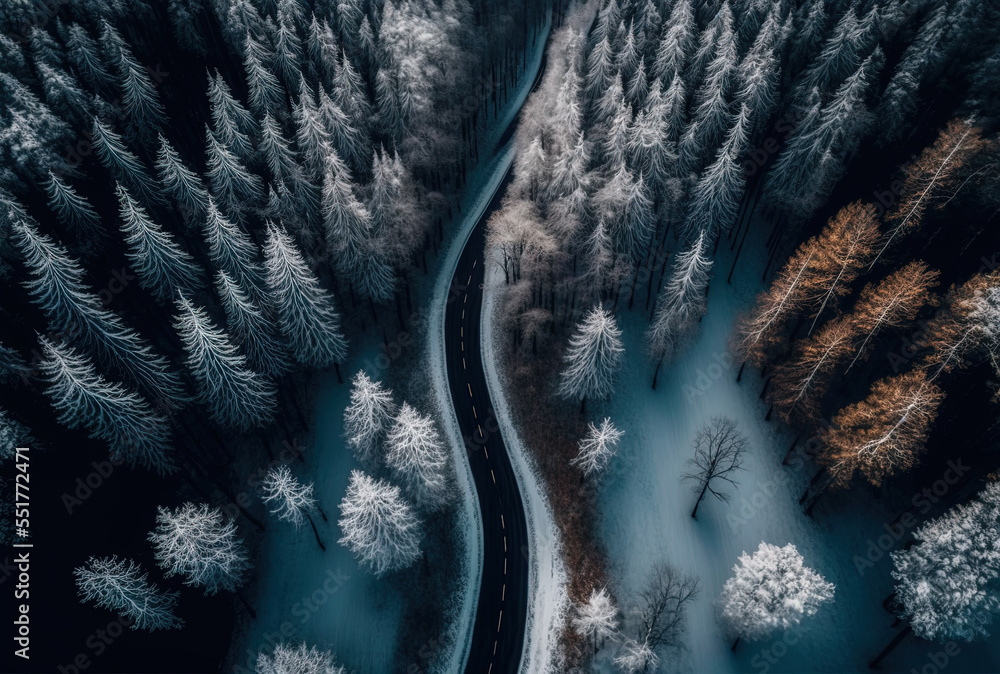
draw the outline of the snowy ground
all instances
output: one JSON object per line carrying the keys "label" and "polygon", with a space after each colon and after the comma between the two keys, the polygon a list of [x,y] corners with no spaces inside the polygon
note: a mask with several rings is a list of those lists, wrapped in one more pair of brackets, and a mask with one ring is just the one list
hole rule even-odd
{"label": "snowy ground", "polygon": [[[309,466],[296,462],[289,465],[301,479],[315,482],[315,494],[331,522],[316,521],[328,551],[321,552],[308,525],[299,531],[286,523],[270,520],[255,563],[258,585],[253,600],[258,617],[236,641],[228,666],[253,671],[257,653],[269,651],[277,641],[304,641],[335,652],[339,663],[360,674],[381,674],[417,666],[421,672],[431,661],[393,663],[399,631],[404,618],[402,594],[390,578],[380,581],[358,567],[351,554],[339,544],[338,505],[345,492],[351,469],[360,467],[342,439],[342,416],[349,399],[349,385],[339,383],[332,370],[323,377],[313,413],[316,434],[305,450]],[[451,618],[447,639],[453,647],[443,654],[435,642],[419,650],[431,654],[439,672],[459,672],[464,668],[479,589],[481,535],[478,507],[443,373],[443,316],[453,267],[458,253],[513,158],[509,147],[477,167],[469,174],[460,216],[451,226],[444,256],[431,260],[437,275],[419,278],[412,288],[415,313],[407,330],[400,333],[388,352],[382,348],[381,336],[370,328],[366,341],[355,339],[342,372],[346,381],[362,367],[376,378],[384,378],[383,369],[403,365],[402,360],[416,354],[430,360],[434,402],[458,464],[460,530],[457,535],[462,567],[451,571],[465,582],[459,609]],[[482,135],[481,154],[488,155],[519,110],[534,78],[524,76],[499,116]],[[528,74],[538,69],[551,22],[540,31],[527,65]],[[406,349],[414,336],[426,330],[425,350]]]}
{"label": "snowy ground", "polygon": [[[635,312],[618,312],[628,356],[614,401],[588,410],[592,419],[608,415],[625,431],[620,454],[599,494],[599,537],[608,552],[611,575],[621,582],[615,589],[624,605],[640,589],[652,564],[663,559],[700,578],[701,593],[689,611],[687,652],[661,665],[662,671],[723,672],[826,672],[867,671],[867,663],[893,638],[892,619],[880,604],[892,591],[890,558],[877,547],[885,526],[898,516],[863,486],[827,499],[811,520],[796,503],[813,470],[811,466],[789,467],[779,465],[794,436],[775,422],[765,422],[766,405],[758,399],[762,380],[748,367],[739,385],[734,381],[741,362],[732,358],[729,343],[735,315],[752,304],[766,259],[764,241],[770,227],[758,220],[754,223],[731,286],[725,282],[733,259],[725,241],[720,245],[709,295],[709,310],[697,339],[674,363],[661,370],[657,391],[651,391],[652,366],[643,356],[642,338],[649,319],[642,311],[646,291],[638,292]],[[755,550],[762,540],[779,545],[794,543],[809,564],[837,586],[835,599],[797,629],[763,642],[742,642],[734,655],[715,618],[715,603],[741,552]],[[700,426],[715,414],[733,416],[750,439],[751,451],[738,478],[739,490],[728,504],[705,498],[694,521],[690,515],[696,496],[680,478],[692,453],[691,442]],[[944,647],[910,637],[882,664],[885,671],[921,671],[930,672],[996,671],[1000,659],[983,644],[962,644],[956,656],[936,656]],[[870,547],[875,566],[859,569],[855,557],[866,558]]]}

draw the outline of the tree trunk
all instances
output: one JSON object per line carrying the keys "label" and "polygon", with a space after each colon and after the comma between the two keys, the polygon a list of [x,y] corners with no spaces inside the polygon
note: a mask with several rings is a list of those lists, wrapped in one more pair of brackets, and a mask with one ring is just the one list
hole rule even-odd
{"label": "tree trunk", "polygon": [[799,440],[801,436],[801,431],[795,438],[784,456],[782,461],[782,465],[787,465],[788,461],[796,447]]}
{"label": "tree trunk", "polygon": [[735,652],[737,647],[741,640],[741,637],[737,637],[731,647],[731,652]]}
{"label": "tree trunk", "polygon": [[660,370],[662,363],[662,357],[658,362],[655,369],[652,384],[652,390],[656,390],[658,374]]}
{"label": "tree trunk", "polygon": [[317,506],[317,510],[321,516],[324,522],[329,522],[327,515],[325,513],[322,508],[318,504]]}
{"label": "tree trunk", "polygon": [[339,363],[335,363],[334,365],[338,380],[338,383],[343,383],[343,380],[340,369],[340,365]]}
{"label": "tree trunk", "polygon": [[235,590],[235,594],[238,599],[243,605],[250,614],[255,621],[257,619],[257,615],[255,611],[252,607],[247,600],[239,590]]}
{"label": "tree trunk", "polygon": [[314,522],[310,515],[306,512],[306,516],[311,526],[315,536],[317,542],[320,548],[325,552],[326,550],[325,546],[319,536],[318,531]]}
{"label": "tree trunk", "polygon": [[696,514],[699,506],[707,490],[708,485],[708,481],[706,481],[693,509],[691,515],[692,518],[696,519]]}
{"label": "tree trunk", "polygon": [[881,661],[895,649],[901,641],[913,631],[911,627],[908,623],[889,643],[878,656],[868,664],[868,668],[871,669],[877,668]]}
{"label": "tree trunk", "polygon": [[586,397],[585,395],[581,400],[580,413],[582,415],[585,413]]}
{"label": "tree trunk", "polygon": [[743,372],[747,361],[745,360],[744,360],[738,372],[737,378],[736,379],[736,383],[740,383]]}

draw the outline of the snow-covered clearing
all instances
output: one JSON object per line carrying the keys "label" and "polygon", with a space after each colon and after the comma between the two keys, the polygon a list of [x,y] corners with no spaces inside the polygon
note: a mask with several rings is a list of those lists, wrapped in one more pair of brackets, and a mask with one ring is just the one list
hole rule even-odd
{"label": "snow-covered clearing", "polygon": [[[514,157],[510,146],[483,162],[467,175],[467,184],[458,219],[449,225],[449,237],[444,244],[445,255],[433,260],[432,276],[419,278],[411,289],[416,317],[388,352],[382,347],[380,330],[369,328],[368,339],[351,343],[348,361],[341,369],[346,383],[339,384],[333,371],[325,375],[316,398],[315,435],[305,450],[309,464],[294,462],[289,465],[301,481],[315,481],[315,496],[331,522],[314,517],[328,551],[320,551],[308,526],[298,530],[271,517],[255,562],[257,585],[253,600],[258,617],[235,643],[228,665],[253,671],[257,653],[270,652],[275,642],[301,640],[335,652],[339,663],[358,673],[381,674],[417,666],[422,671],[458,672],[463,669],[472,632],[481,572],[481,524],[472,480],[445,379],[443,323],[452,272],[462,247]],[[451,569],[452,576],[465,581],[446,635],[437,643],[428,643],[418,650],[432,657],[413,663],[393,662],[399,630],[405,617],[402,596],[389,577],[380,581],[360,569],[348,550],[339,545],[338,505],[345,492],[351,470],[360,467],[342,437],[343,412],[349,401],[349,379],[362,367],[375,379],[384,379],[386,367],[398,368],[414,356],[429,365],[435,414],[441,423],[458,469],[460,531],[456,537],[462,568]],[[517,115],[540,65],[552,18],[538,33],[519,86],[511,92],[506,106],[481,137],[481,154],[488,155]],[[408,340],[418,341],[427,331],[420,350],[407,349]]]}
{"label": "snow-covered clearing", "polygon": [[[754,222],[731,286],[725,282],[733,260],[724,238],[716,258],[707,312],[695,341],[660,372],[657,391],[651,390],[653,366],[644,356],[643,339],[650,315],[641,310],[646,297],[644,285],[636,296],[636,310],[618,312],[627,356],[614,401],[589,409],[591,419],[608,415],[625,433],[599,494],[598,533],[608,555],[619,601],[626,605],[642,586],[653,563],[665,560],[700,578],[701,593],[690,608],[684,653],[661,664],[662,671],[724,672],[867,671],[867,664],[897,633],[881,603],[892,592],[891,561],[878,542],[899,513],[898,506],[874,498],[872,490],[859,484],[846,493],[827,494],[811,520],[797,502],[813,471],[812,465],[781,466],[795,433],[764,419],[768,407],[758,397],[762,383],[758,372],[748,367],[738,385],[735,380],[741,363],[732,356],[729,342],[736,313],[747,308],[761,287],[761,273],[766,262],[765,239],[771,227],[759,219]],[[837,586],[834,600],[798,628],[757,643],[743,640],[735,654],[717,622],[715,603],[740,553],[754,551],[762,540],[776,545],[795,544],[807,564]],[[695,520],[689,516],[697,496],[681,478],[693,453],[691,443],[700,427],[715,414],[733,417],[751,441],[743,472],[736,475],[740,487],[728,505],[706,495]],[[958,653],[941,660],[944,645],[926,643],[910,636],[882,664],[883,671],[920,671],[937,657],[936,671],[995,671],[1000,661],[996,646],[958,644]],[[858,568],[856,557],[866,559],[870,551],[875,564]],[[600,657],[602,669],[610,669],[606,653]]]}

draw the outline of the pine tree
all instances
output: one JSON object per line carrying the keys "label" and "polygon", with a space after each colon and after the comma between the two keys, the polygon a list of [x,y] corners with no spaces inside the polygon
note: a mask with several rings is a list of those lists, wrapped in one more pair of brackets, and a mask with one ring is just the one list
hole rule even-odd
{"label": "pine tree", "polygon": [[608,417],[605,417],[600,426],[595,426],[593,422],[588,422],[588,429],[587,434],[579,443],[577,456],[569,462],[579,467],[583,473],[585,477],[602,473],[610,462],[617,452],[617,446],[624,432],[617,429]]}
{"label": "pine tree", "polygon": [[264,303],[263,283],[264,284],[263,272],[258,261],[260,252],[247,233],[237,224],[229,220],[216,207],[213,200],[209,197],[203,227],[204,237],[207,244],[209,257],[215,266],[225,273],[254,301]]}
{"label": "pine tree", "polygon": [[282,181],[286,183],[293,183],[300,180],[300,170],[293,151],[288,140],[284,136],[280,126],[269,114],[265,114],[261,122],[261,128],[259,140],[259,151],[268,167],[273,179]]}
{"label": "pine tree", "polygon": [[360,462],[366,465],[374,465],[377,459],[380,446],[390,428],[397,413],[397,407],[393,399],[392,391],[382,387],[381,382],[371,380],[364,371],[359,371],[353,379],[349,404],[344,413],[344,437]]}
{"label": "pine tree", "polygon": [[1000,327],[1000,272],[994,270],[983,274],[976,274],[965,283],[951,288],[946,299],[946,306],[935,315],[927,328],[927,345],[931,348],[926,362],[933,380],[941,374],[965,367],[971,357],[981,357],[990,361],[998,371],[998,339]]}
{"label": "pine tree", "polygon": [[833,599],[835,589],[833,584],[825,581],[818,573],[804,565],[802,556],[791,542],[782,548],[763,542],[751,556],[744,552],[734,567],[734,576],[725,582],[721,598],[721,618],[733,636],[756,641],[765,638],[776,629],[786,629],[797,626],[803,617],[814,615],[823,604]]}
{"label": "pine tree", "polygon": [[256,130],[256,125],[251,115],[232,94],[228,86],[217,72],[215,77],[208,75],[209,88],[208,93],[212,122],[211,127],[214,138],[243,162],[251,162],[254,157],[254,147],[250,136]]}
{"label": "pine tree", "polygon": [[74,576],[81,601],[93,601],[97,606],[117,612],[129,623],[132,629],[145,629],[151,631],[159,629],[180,629],[184,622],[173,614],[180,594],[175,591],[163,591],[148,581],[148,577],[134,561],[113,556],[109,558],[90,557],[85,565],[74,569]]}
{"label": "pine tree", "polygon": [[862,291],[854,307],[852,318],[860,333],[865,335],[851,363],[852,367],[859,359],[867,357],[869,342],[883,330],[904,327],[915,318],[920,309],[932,300],[931,288],[935,285],[939,276],[938,272],[930,269],[921,261],[911,261],[878,283],[867,285]]}
{"label": "pine tree", "polygon": [[329,295],[321,287],[287,233],[275,226],[268,224],[268,241],[265,248],[266,286],[274,302],[282,334],[288,342],[291,353],[299,363],[313,367],[325,367],[342,362],[346,355],[347,343],[339,328],[340,320]]}
{"label": "pine tree", "polygon": [[171,202],[175,204],[181,213],[188,228],[196,221],[204,217],[209,197],[201,179],[197,174],[190,170],[164,136],[160,133],[156,167],[160,184]]}
{"label": "pine tree", "polygon": [[375,479],[358,470],[353,469],[345,496],[340,505],[341,517],[339,522],[343,535],[339,542],[350,550],[359,561],[360,565],[380,577],[386,574],[412,565],[421,555],[420,545],[422,537],[421,523],[411,507],[402,497],[399,488],[379,479]]}
{"label": "pine tree", "polygon": [[[118,70],[121,94],[121,101],[129,121],[131,134],[135,138],[140,140],[144,145],[150,142],[166,121],[166,115],[154,85],[145,68],[136,60],[127,44],[118,37],[116,43],[116,61]],[[110,27],[105,23],[105,30]]]}
{"label": "pine tree", "polygon": [[116,191],[119,201],[120,226],[127,249],[126,256],[138,277],[140,285],[161,301],[169,301],[182,291],[192,291],[200,288],[202,273],[189,254],[180,247],[168,233],[150,219],[145,210],[128,193],[121,185],[116,185]]}
{"label": "pine tree", "polygon": [[278,12],[277,26],[273,39],[275,52],[273,67],[281,77],[287,87],[293,86],[301,70],[302,46],[295,27],[293,17],[287,9],[288,5],[293,3],[286,3],[284,8]]}
{"label": "pine tree", "polygon": [[740,158],[747,143],[747,135],[751,122],[749,108],[744,104],[736,117],[724,143],[720,149],[715,161],[707,167],[693,188],[691,193],[685,227],[688,236],[692,238],[704,233],[709,240],[714,239],[733,224],[741,201],[746,181],[746,173],[740,163]]}
{"label": "pine tree", "polygon": [[915,545],[907,549],[890,552],[894,566],[892,574],[896,582],[896,595],[903,608],[903,616],[920,638],[942,642],[949,640],[971,641],[979,637],[990,637],[987,627],[1000,610],[1000,601],[997,597],[1000,589],[1000,483],[992,482],[969,503],[956,505],[939,517],[926,523],[914,531]]}
{"label": "pine tree", "polygon": [[371,154],[371,148],[367,137],[360,129],[355,127],[348,115],[329,97],[321,85],[319,92],[319,104],[317,112],[337,152],[357,170],[367,172],[368,168],[367,162]]}
{"label": "pine tree", "polygon": [[89,115],[93,106],[92,100],[87,97],[79,87],[74,77],[66,71],[61,69],[56,69],[40,61],[36,66],[41,77],[45,98],[50,108],[64,118],[71,120],[77,125],[82,126],[85,121],[89,121]]}
{"label": "pine tree", "polygon": [[813,335],[799,343],[791,358],[776,367],[769,400],[776,406],[779,415],[788,423],[812,422],[818,414],[820,403],[838,366],[851,354],[855,340],[859,333],[858,325],[852,318],[840,317],[829,322]]}
{"label": "pine tree", "polygon": [[327,156],[333,150],[329,134],[322,122],[314,98],[313,91],[303,76],[300,81],[299,97],[293,108],[293,114],[296,130],[296,141],[303,158],[305,167],[309,175],[317,179],[323,177],[327,162]]}
{"label": "pine tree", "polygon": [[407,493],[419,508],[429,511],[441,510],[451,498],[451,469],[447,453],[433,419],[419,413],[404,401],[385,437],[386,451],[386,463],[396,480],[402,483]]}
{"label": "pine tree", "polygon": [[694,46],[696,26],[690,0],[680,0],[673,5],[669,18],[663,28],[663,36],[658,45],[652,73],[666,86],[677,76],[684,72],[688,56]]}
{"label": "pine tree", "polygon": [[242,221],[245,211],[251,206],[259,201],[263,192],[263,187],[259,177],[249,172],[236,155],[218,141],[212,132],[206,126],[207,157],[206,171],[212,194],[228,215]]}
{"label": "pine tree", "polygon": [[123,324],[119,317],[104,308],[97,296],[87,292],[83,283],[84,271],[62,246],[37,231],[36,226],[23,221],[13,223],[15,241],[23,256],[32,278],[23,283],[48,319],[51,332],[71,339],[86,352],[93,353],[105,365],[125,376],[160,406],[171,408],[180,408],[186,400],[179,377],[170,369],[166,358],[154,352],[148,343]]}
{"label": "pine tree", "polygon": [[235,343],[241,347],[251,369],[268,377],[277,378],[291,370],[291,365],[285,345],[279,339],[278,330],[268,307],[258,302],[221,268],[216,275],[216,288],[226,315],[228,332]]}
{"label": "pine tree", "polygon": [[156,529],[147,536],[153,546],[155,559],[167,578],[176,575],[183,576],[185,585],[203,588],[206,595],[212,595],[220,591],[234,591],[245,582],[246,573],[250,568],[249,553],[242,540],[238,538],[235,524],[223,516],[222,510],[204,504],[198,505],[188,502],[173,511],[163,507],[157,508]]}
{"label": "pine tree", "polygon": [[64,182],[62,178],[49,171],[49,179],[45,186],[49,207],[59,218],[66,225],[82,238],[100,237],[100,218],[88,201],[76,192],[72,186]]}
{"label": "pine tree", "polygon": [[271,63],[271,57],[266,47],[256,40],[249,31],[245,34],[244,51],[244,66],[249,92],[249,105],[255,116],[261,118],[268,113],[280,118],[284,115],[286,108],[284,91],[280,83],[266,64]]}
{"label": "pine tree", "polygon": [[41,337],[40,342],[44,356],[39,366],[47,382],[46,394],[59,414],[59,421],[72,429],[85,428],[91,437],[107,442],[112,456],[127,459],[132,465],[139,464],[163,474],[172,471],[174,466],[170,453],[170,429],[166,418],[154,410],[144,398],[120,384],[107,381],[99,374],[91,361],[70,348]]}
{"label": "pine tree", "polygon": [[104,58],[100,55],[97,42],[92,39],[81,25],[74,23],[68,27],[67,45],[69,49],[69,58],[77,71],[90,86],[98,91],[110,91],[113,80],[104,63]]}
{"label": "pine tree", "polygon": [[851,404],[839,411],[832,420],[832,425],[822,433],[821,440],[825,449],[818,457],[819,462],[829,470],[836,486],[846,487],[856,471],[860,471],[868,481],[877,486],[886,477],[898,471],[906,471],[917,463],[919,456],[925,449],[926,438],[944,395],[940,388],[929,379],[923,370],[916,369],[908,372],[881,380],[874,384],[865,400]]}
{"label": "pine tree", "polygon": [[109,127],[95,117],[93,131],[94,144],[98,157],[117,182],[122,183],[130,193],[135,195],[147,206],[163,203],[154,179],[150,176],[145,166],[126,146],[122,138]]}
{"label": "pine tree", "polygon": [[917,161],[907,167],[899,202],[885,217],[890,227],[880,251],[872,263],[872,267],[898,236],[903,235],[919,226],[927,207],[943,199],[950,199],[961,186],[962,169],[984,146],[980,130],[967,121],[953,119],[940,134],[934,144],[923,151]]}
{"label": "pine tree", "polygon": [[664,292],[657,302],[653,321],[647,333],[647,342],[650,355],[657,361],[657,372],[663,360],[670,361],[693,335],[701,319],[707,311],[707,291],[710,273],[713,263],[709,258],[707,237],[701,232],[690,248],[679,254]]}
{"label": "pine tree", "polygon": [[579,398],[583,407],[587,397],[608,398],[613,392],[616,375],[622,363],[624,350],[621,340],[621,332],[612,314],[599,306],[595,306],[578,325],[570,340],[565,359],[565,367],[562,373],[559,393],[566,398]]}
{"label": "pine tree", "polygon": [[213,420],[224,426],[240,430],[263,427],[272,420],[276,409],[276,394],[273,384],[263,376],[247,368],[245,356],[239,354],[226,333],[214,325],[204,309],[193,305],[184,295],[179,293],[174,324],[184,346],[187,366],[197,383],[199,401],[207,407]]}

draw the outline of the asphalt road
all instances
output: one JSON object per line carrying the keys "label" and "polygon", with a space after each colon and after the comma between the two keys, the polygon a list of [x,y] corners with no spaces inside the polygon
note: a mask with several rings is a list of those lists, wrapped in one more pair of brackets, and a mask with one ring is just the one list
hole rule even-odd
{"label": "asphalt road", "polygon": [[[483,367],[480,338],[484,273],[486,222],[497,209],[512,178],[511,163],[465,243],[453,274],[445,317],[445,344],[449,387],[475,484],[482,518],[484,551],[481,584],[471,646],[465,672],[469,674],[516,674],[520,667],[528,606],[529,553],[525,515],[517,482],[496,421]],[[516,118],[501,136],[493,152],[494,156],[503,151],[512,138],[516,125]],[[539,87],[547,61],[544,51],[530,91]]]}
{"label": "asphalt road", "polygon": [[512,175],[509,168],[465,245],[454,273],[445,320],[447,365],[450,389],[476,488],[483,522],[484,548],[482,579],[471,647],[465,671],[469,674],[514,674],[519,670],[527,611],[528,555],[526,522],[519,490],[506,448],[497,426],[484,372],[480,347],[480,320],[482,310],[486,221],[497,208]]}

